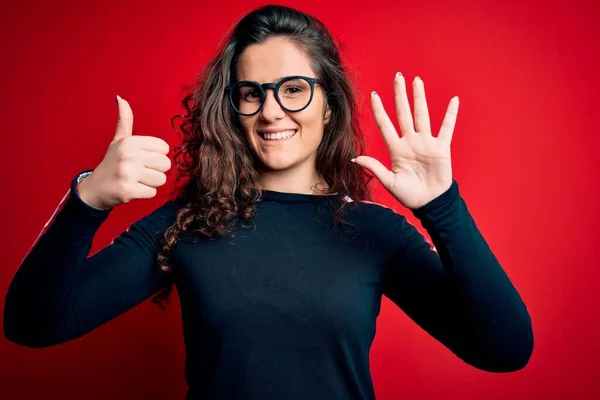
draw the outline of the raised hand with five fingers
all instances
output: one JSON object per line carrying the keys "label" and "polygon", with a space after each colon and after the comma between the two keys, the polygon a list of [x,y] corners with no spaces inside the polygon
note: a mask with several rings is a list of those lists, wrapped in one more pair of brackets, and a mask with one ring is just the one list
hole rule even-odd
{"label": "raised hand with five fingers", "polygon": [[398,135],[392,122],[383,107],[380,97],[374,91],[371,96],[371,104],[375,120],[389,151],[391,162],[391,170],[387,169],[380,161],[368,156],[359,156],[352,160],[357,164],[369,170],[394,197],[404,206],[410,209],[416,209],[426,204],[448,190],[452,183],[452,173],[450,145],[457,117],[459,101],[457,95],[451,99],[437,137],[432,136],[423,82],[418,76],[413,82],[415,117],[413,123],[404,77],[397,72],[394,83],[396,110],[402,137]]}

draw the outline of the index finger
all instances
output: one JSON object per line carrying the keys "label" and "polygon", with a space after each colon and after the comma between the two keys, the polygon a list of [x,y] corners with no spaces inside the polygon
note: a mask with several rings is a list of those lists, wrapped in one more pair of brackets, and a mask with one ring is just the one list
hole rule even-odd
{"label": "index finger", "polygon": [[170,151],[170,147],[168,143],[164,140],[160,138],[152,136],[143,136],[135,135],[130,139],[136,140],[138,144],[142,150],[147,151],[159,153],[167,155]]}

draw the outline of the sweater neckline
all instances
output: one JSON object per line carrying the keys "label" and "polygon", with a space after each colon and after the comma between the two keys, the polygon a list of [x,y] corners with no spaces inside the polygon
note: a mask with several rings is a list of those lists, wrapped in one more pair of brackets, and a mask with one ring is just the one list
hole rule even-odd
{"label": "sweater neckline", "polygon": [[271,201],[291,203],[302,203],[317,202],[321,202],[328,199],[335,199],[341,197],[339,193],[335,195],[316,195],[296,193],[285,192],[281,192],[270,190],[262,189],[262,201]]}

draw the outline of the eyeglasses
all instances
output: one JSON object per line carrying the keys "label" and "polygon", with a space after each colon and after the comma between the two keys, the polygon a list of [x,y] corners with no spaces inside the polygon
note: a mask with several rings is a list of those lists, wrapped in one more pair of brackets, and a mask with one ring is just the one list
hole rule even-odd
{"label": "eyeglasses", "polygon": [[255,115],[263,108],[266,97],[266,89],[273,89],[276,101],[285,110],[289,112],[297,112],[306,108],[312,100],[314,92],[314,83],[322,84],[319,79],[310,77],[296,75],[283,78],[278,82],[260,84],[254,81],[242,81],[234,82],[226,87],[226,93],[234,110],[240,115],[249,116]]}

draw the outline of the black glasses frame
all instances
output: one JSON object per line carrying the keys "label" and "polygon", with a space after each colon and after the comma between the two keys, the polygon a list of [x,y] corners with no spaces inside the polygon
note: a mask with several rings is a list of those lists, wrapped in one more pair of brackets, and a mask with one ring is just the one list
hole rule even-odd
{"label": "black glasses frame", "polygon": [[[312,101],[314,93],[314,85],[317,84],[323,85],[319,79],[315,78],[297,75],[293,76],[288,76],[283,78],[278,82],[274,82],[261,84],[255,81],[248,81],[248,80],[233,82],[225,88],[225,92],[228,96],[230,104],[237,113],[244,116],[252,116],[260,112],[264,106],[266,99],[266,89],[273,89],[275,98],[278,104],[285,110],[289,112],[298,112],[303,110],[309,106]],[[300,109],[296,110],[292,110],[285,107],[280,100],[278,92],[282,84],[292,79],[302,79],[308,82],[311,90],[310,97],[306,105]],[[236,106],[233,99],[234,88],[243,84],[253,84],[261,90],[261,103],[258,109],[253,113],[247,114],[240,111]]]}

